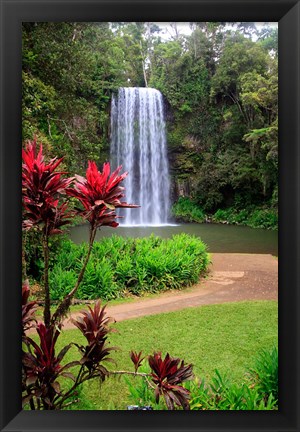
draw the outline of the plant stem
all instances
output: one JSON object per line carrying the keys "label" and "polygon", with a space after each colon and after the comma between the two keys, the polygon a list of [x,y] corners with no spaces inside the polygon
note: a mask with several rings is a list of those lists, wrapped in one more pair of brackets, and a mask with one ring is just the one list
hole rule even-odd
{"label": "plant stem", "polygon": [[45,296],[44,317],[44,322],[46,327],[49,328],[50,326],[51,313],[50,312],[50,300],[49,279],[49,246],[48,242],[49,238],[47,226],[46,225],[42,241],[43,246],[44,260],[44,288]]}
{"label": "plant stem", "polygon": [[69,309],[71,301],[79,287],[84,275],[86,268],[87,264],[89,260],[95,238],[97,227],[91,227],[90,233],[89,246],[87,254],[76,283],[74,287],[66,296],[62,301],[56,310],[52,317],[51,325],[55,325]]}
{"label": "plant stem", "polygon": [[130,371],[109,371],[109,374],[116,375],[130,375],[146,377],[151,377],[151,374],[149,373],[134,372]]}
{"label": "plant stem", "polygon": [[61,409],[63,403],[67,398],[71,396],[78,386],[81,385],[83,381],[85,380],[81,381],[81,376],[84,370],[84,365],[81,365],[81,366],[78,372],[75,382],[71,388],[63,395],[62,394],[61,400],[57,403],[56,408],[57,409]]}
{"label": "plant stem", "polygon": [[155,386],[150,382],[148,378],[152,376],[150,373],[145,373],[126,371],[109,371],[110,374],[115,375],[131,375],[144,377],[149,387],[155,390],[156,386]]}

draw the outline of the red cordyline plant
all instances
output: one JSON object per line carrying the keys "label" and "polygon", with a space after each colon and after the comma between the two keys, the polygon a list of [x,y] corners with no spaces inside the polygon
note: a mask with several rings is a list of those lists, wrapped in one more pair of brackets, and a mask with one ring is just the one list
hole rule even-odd
{"label": "red cordyline plant", "polygon": [[87,367],[89,371],[98,371],[100,376],[104,379],[108,372],[106,368],[102,365],[99,364],[104,361],[113,361],[109,356],[110,352],[116,349],[115,347],[108,347],[106,343],[108,333],[114,330],[108,325],[111,323],[112,319],[106,316],[105,306],[101,307],[101,303],[100,300],[95,303],[94,309],[88,306],[88,310],[81,312],[82,316],[72,320],[73,324],[80,330],[87,340],[88,344],[84,347],[79,347],[80,350],[83,356],[81,362]]}
{"label": "red cordyline plant", "polygon": [[44,287],[45,299],[44,318],[45,324],[48,328],[50,324],[50,294],[48,274],[49,274],[49,236],[55,234],[62,233],[60,228],[68,223],[71,214],[68,210],[67,202],[60,203],[60,196],[66,194],[66,188],[69,187],[73,180],[72,178],[63,178],[62,175],[66,173],[56,171],[63,159],[52,158],[47,164],[43,153],[43,148],[41,144],[38,151],[36,139],[35,140],[27,143],[26,147],[22,152],[23,163],[22,168],[22,193],[24,214],[23,229],[27,230],[35,227],[41,231],[42,235],[42,243],[45,267],[44,274]]}
{"label": "red cordyline plant", "polygon": [[193,374],[192,369],[192,365],[185,365],[183,360],[177,358],[173,358],[167,353],[164,359],[162,359],[161,352],[156,352],[153,356],[149,356],[148,361],[149,361],[149,365],[152,371],[152,379],[156,387],[155,392],[156,402],[158,402],[161,394],[164,398],[168,409],[173,410],[174,408],[174,403],[179,406],[181,406],[185,410],[189,410],[189,405],[188,401],[189,395],[189,391],[179,384],[192,378]]}
{"label": "red cordyline plant", "polygon": [[[176,405],[186,410],[190,409],[189,403],[190,391],[181,385],[185,381],[189,380],[193,377],[192,364],[185,365],[183,360],[171,357],[168,352],[163,360],[161,352],[155,352],[154,354],[147,357],[151,372],[150,374],[145,374],[137,373],[144,378],[147,385],[154,390],[154,392],[156,403],[159,403],[160,396],[163,396],[168,410],[174,410]],[[132,351],[130,353],[130,357],[134,365],[135,371],[136,374],[143,361],[146,357],[142,357],[142,351],[138,352]]]}
{"label": "red cordyline plant", "polygon": [[124,189],[120,184],[126,177],[128,173],[119,174],[122,168],[120,165],[114,172],[110,174],[110,163],[104,163],[102,173],[98,171],[95,162],[89,161],[86,173],[86,178],[76,175],[76,180],[73,188],[68,189],[68,194],[78,199],[82,204],[84,208],[80,213],[89,221],[92,229],[105,225],[116,227],[118,226],[116,219],[121,217],[116,215],[115,209],[120,207],[127,208],[133,208],[139,206],[120,201],[125,196]]}
{"label": "red cordyline plant", "polygon": [[67,371],[70,368],[79,365],[79,361],[74,361],[62,366],[61,363],[65,355],[72,345],[72,343],[64,347],[56,357],[55,346],[60,332],[60,328],[54,329],[53,327],[47,328],[43,323],[39,323],[36,328],[39,338],[39,344],[29,337],[27,337],[25,342],[28,348],[27,352],[23,352],[22,364],[23,370],[23,389],[26,389],[26,393],[23,399],[23,404],[29,402],[32,409],[40,409],[41,407],[46,410],[51,410],[55,409],[55,405],[56,399],[60,399],[61,389],[58,377],[64,377],[69,378],[75,381],[74,375]]}
{"label": "red cordyline plant", "polygon": [[120,201],[124,196],[124,188],[119,185],[126,177],[128,173],[119,174],[122,168],[120,165],[110,176],[110,163],[104,163],[102,174],[97,168],[95,162],[89,161],[86,173],[86,178],[77,175],[73,187],[66,190],[67,194],[78,199],[84,208],[77,210],[80,215],[87,219],[90,224],[90,235],[88,252],[75,286],[61,303],[53,315],[52,320],[52,325],[65,314],[68,309],[75,294],[82,280],[88,260],[89,260],[97,229],[103,226],[117,227],[119,225],[116,219],[120,218],[115,211],[116,208],[136,208],[140,206]]}
{"label": "red cordyline plant", "polygon": [[[36,141],[28,142],[23,152],[23,161],[22,184],[24,215],[23,228],[27,230],[36,228],[41,231],[44,256],[44,322],[37,323],[35,316],[36,303],[28,301],[30,292],[28,281],[24,282],[22,289],[23,355],[22,366],[23,404],[29,404],[31,409],[43,409],[48,410],[61,409],[69,405],[68,398],[76,396],[78,386],[84,382],[93,378],[98,378],[102,381],[111,374],[128,373],[145,376],[137,371],[143,360],[140,353],[132,352],[131,357],[135,367],[135,372],[109,371],[102,362],[111,362],[110,353],[117,348],[108,346],[107,341],[108,335],[112,330],[109,325],[112,320],[106,316],[105,307],[98,301],[93,308],[89,307],[87,311],[81,311],[82,315],[71,321],[87,339],[86,346],[71,343],[63,347],[56,356],[56,344],[63,325],[62,321],[81,282],[90,256],[97,229],[105,225],[113,227],[118,226],[116,208],[122,207],[131,208],[139,206],[121,201],[124,196],[124,188],[120,185],[128,173],[120,174],[121,166],[110,175],[110,164],[104,164],[102,172],[98,171],[96,164],[89,160],[85,178],[80,176],[64,178],[65,172],[56,171],[63,159],[53,158],[46,164],[41,144],[38,151]],[[75,286],[61,302],[51,317],[50,308],[50,293],[48,277],[49,269],[49,236],[61,233],[61,227],[69,223],[70,217],[76,214],[83,216],[90,224],[89,247]],[[191,365],[185,367],[183,361],[178,367],[179,359],[171,359],[168,354],[163,361],[158,352],[148,358],[152,372],[150,376],[155,386],[156,399],[163,395],[169,409],[174,409],[174,403],[186,409],[188,405],[188,391],[178,384],[191,376]],[[62,365],[63,360],[72,345],[79,349],[79,359]],[[75,197],[82,205],[81,209],[69,210],[68,197]],[[70,379],[73,383],[65,390],[61,384],[61,377]],[[28,333],[35,329],[38,335],[38,342],[31,338]],[[77,367],[76,374],[68,369]]]}
{"label": "red cordyline plant", "polygon": [[26,147],[22,152],[23,161],[22,170],[22,191],[24,211],[24,217],[23,228],[27,230],[36,226],[41,227],[45,235],[61,233],[60,227],[68,223],[71,213],[66,212],[67,208],[66,203],[59,205],[59,196],[66,193],[66,189],[72,182],[74,178],[62,178],[63,172],[57,172],[56,169],[61,163],[63,159],[53,158],[47,163],[45,163],[42,144],[37,152],[37,141],[28,142]]}
{"label": "red cordyline plant", "polygon": [[[58,410],[68,406],[67,399],[76,396],[78,386],[91,379],[98,378],[101,382],[110,374],[102,362],[114,361],[109,356],[110,352],[117,348],[107,346],[107,334],[112,330],[109,326],[111,319],[106,316],[105,308],[97,301],[93,309],[89,307],[89,311],[81,311],[83,317],[78,317],[73,321],[88,341],[86,346],[74,343],[66,344],[56,356],[56,343],[61,331],[61,324],[55,327],[48,328],[41,322],[36,327],[39,338],[39,344],[27,335],[23,340],[27,350],[23,349],[22,368],[23,405],[29,403],[31,409]],[[63,365],[62,361],[66,354],[72,346],[76,346],[80,354],[78,360],[72,361]],[[69,378],[73,383],[67,390],[63,389],[60,383],[61,378]],[[77,366],[76,376],[69,370]]]}
{"label": "red cordyline plant", "polygon": [[142,357],[142,352],[141,350],[138,354],[136,351],[131,351],[130,353],[130,357],[134,365],[135,372],[137,372],[139,367],[141,366],[143,361],[145,357]]}

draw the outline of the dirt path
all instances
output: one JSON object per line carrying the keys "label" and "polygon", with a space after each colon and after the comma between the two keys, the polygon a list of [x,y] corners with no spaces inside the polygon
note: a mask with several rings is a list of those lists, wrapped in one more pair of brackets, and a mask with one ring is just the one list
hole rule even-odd
{"label": "dirt path", "polygon": [[[107,306],[107,313],[118,322],[124,320],[143,316],[173,311],[190,307],[228,302],[251,300],[278,300],[278,260],[271,255],[263,254],[244,254],[216,253],[212,255],[212,264],[208,276],[199,283],[183,291],[175,291],[163,293],[155,298],[138,299],[131,302],[113,306]],[[69,318],[64,321],[64,329],[69,329],[74,327]],[[72,317],[78,316],[79,312],[72,313]]]}

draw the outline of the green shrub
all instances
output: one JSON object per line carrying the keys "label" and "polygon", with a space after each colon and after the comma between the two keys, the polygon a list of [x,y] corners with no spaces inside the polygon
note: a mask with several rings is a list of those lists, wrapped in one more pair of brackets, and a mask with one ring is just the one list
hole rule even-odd
{"label": "green shrub", "polygon": [[248,225],[252,227],[265,228],[269,229],[273,229],[277,228],[278,224],[278,215],[277,211],[268,209],[258,209],[253,212],[248,219]]}
{"label": "green shrub", "polygon": [[245,225],[255,228],[277,229],[278,225],[278,213],[276,210],[267,208],[255,208],[254,206],[250,206],[244,209],[239,209],[232,207],[225,209],[218,209],[213,216],[213,221],[216,222]]}
{"label": "green shrub", "polygon": [[55,271],[51,271],[49,276],[50,290],[51,300],[62,300],[68,292],[70,292],[75,285],[77,279],[77,275],[76,271],[63,267],[59,264],[55,266]]}
{"label": "green shrub", "polygon": [[115,277],[116,281],[120,287],[127,286],[133,276],[133,264],[130,255],[125,255],[124,257],[120,257],[116,264],[115,271]]}
{"label": "green shrub", "polygon": [[172,207],[172,213],[175,218],[181,220],[185,222],[201,222],[205,221],[205,214],[203,210],[196,204],[191,200],[188,198],[184,197],[180,197],[177,202]]}
{"label": "green shrub", "polygon": [[189,389],[191,393],[190,406],[190,410],[273,410],[277,408],[277,400],[271,395],[264,399],[256,388],[252,388],[246,383],[237,384],[235,383],[231,383],[226,375],[221,375],[219,371],[216,369],[215,374],[212,378],[210,383],[206,384],[204,380],[196,380],[186,383],[185,387]]}
{"label": "green shrub", "polygon": [[[259,207],[252,205],[248,205],[242,209],[240,200],[237,201],[233,207],[223,209],[219,209],[212,215],[212,222],[244,225],[256,228],[277,229],[278,225],[278,214],[277,209],[265,207]],[[203,209],[201,208],[189,198],[185,197],[180,197],[178,201],[172,206],[172,215],[178,220],[185,222],[196,222],[201,223],[205,221],[206,217]]]}
{"label": "green shrub", "polygon": [[275,346],[271,351],[263,350],[259,353],[254,365],[250,370],[250,375],[252,379],[259,394],[265,399],[269,397],[272,394],[275,399],[278,400],[278,351]]}
{"label": "green shrub", "polygon": [[254,361],[254,365],[246,374],[247,380],[241,384],[231,383],[227,375],[221,375],[217,369],[208,386],[203,380],[196,380],[186,383],[186,387],[191,391],[191,399],[190,403],[191,409],[200,410],[271,410],[278,409],[278,351],[275,346],[272,350],[262,350]]}
{"label": "green shrub", "polygon": [[[209,256],[206,250],[206,245],[197,237],[184,234],[174,235],[171,239],[164,239],[152,235],[146,238],[126,238],[115,236],[104,238],[99,243],[95,242],[83,279],[77,293],[77,299],[93,299],[100,298],[104,300],[120,297],[129,292],[135,295],[140,295],[146,291],[151,293],[173,289],[180,289],[198,281],[200,276],[205,272],[209,263]],[[61,298],[73,288],[83,259],[87,250],[87,244],[76,245],[70,241],[65,241],[56,257],[56,262],[51,264],[50,279],[51,295],[54,300]]]}
{"label": "green shrub", "polygon": [[118,292],[116,284],[114,281],[113,274],[112,265],[105,257],[101,259],[95,259],[95,255],[88,263],[86,269],[82,282],[78,290],[78,298],[83,299],[96,299],[100,298],[102,299],[109,300],[118,296]]}

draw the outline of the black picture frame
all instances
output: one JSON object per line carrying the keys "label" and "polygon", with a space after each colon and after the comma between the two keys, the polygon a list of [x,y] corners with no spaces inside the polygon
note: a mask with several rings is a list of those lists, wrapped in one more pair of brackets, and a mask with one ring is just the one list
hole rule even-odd
{"label": "black picture frame", "polygon": [[[300,405],[299,390],[300,386],[299,373],[299,313],[300,265],[299,246],[299,209],[300,159],[299,155],[300,93],[299,89],[300,65],[300,1],[288,0],[160,0],[145,1],[139,0],[59,0],[1,0],[1,146],[0,165],[1,187],[1,265],[0,270],[1,284],[0,301],[1,385],[0,426],[2,431],[135,431],[281,431],[292,432],[300,430],[298,409]],[[34,412],[21,410],[21,327],[19,310],[21,306],[20,288],[21,284],[21,78],[21,21],[181,21],[279,21],[279,152],[280,156],[279,187],[279,398],[279,411],[194,411],[190,412],[128,411],[82,411]]]}

